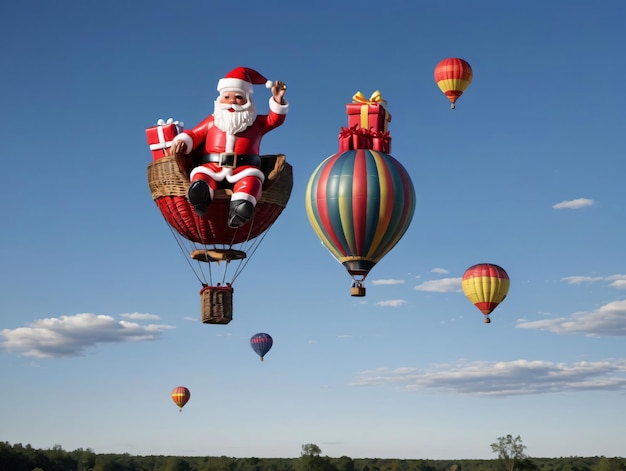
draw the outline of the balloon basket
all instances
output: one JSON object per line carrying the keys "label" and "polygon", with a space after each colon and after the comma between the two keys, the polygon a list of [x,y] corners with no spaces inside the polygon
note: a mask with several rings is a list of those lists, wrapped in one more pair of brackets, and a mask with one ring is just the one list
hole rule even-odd
{"label": "balloon basket", "polygon": [[228,324],[232,319],[232,312],[233,288],[229,285],[212,287],[208,286],[203,288],[200,293],[201,297],[202,323],[209,324]]}
{"label": "balloon basket", "polygon": [[361,283],[357,283],[352,285],[350,291],[350,295],[354,297],[364,297],[366,294],[366,289]]}

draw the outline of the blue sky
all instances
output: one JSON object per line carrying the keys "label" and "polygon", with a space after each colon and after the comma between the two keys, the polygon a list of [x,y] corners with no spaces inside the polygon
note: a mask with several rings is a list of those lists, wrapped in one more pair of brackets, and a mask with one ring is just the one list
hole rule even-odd
{"label": "blue sky", "polygon": [[[626,115],[622,101],[626,5],[622,1],[516,2],[475,1],[355,2],[222,2],[129,2],[5,2],[0,6],[3,78],[0,93],[0,140],[2,144],[0,278],[0,440],[42,447],[90,448],[99,453],[297,457],[303,443],[316,443],[327,456],[410,458],[495,458],[488,444],[505,434],[521,435],[530,457],[622,455],[626,424],[626,281],[624,169]],[[198,283],[152,201],[145,176],[150,157],[144,129],[169,116],[193,126],[211,112],[218,79],[241,64],[286,82],[290,110],[285,124],[265,137],[262,152],[284,152],[294,168],[294,188],[289,204],[235,284],[234,320],[227,326],[201,325]],[[308,178],[321,161],[337,151],[337,133],[347,122],[345,106],[357,90],[367,95],[380,89],[391,114],[392,153],[410,173],[418,197],[414,220],[400,243],[370,272],[366,298],[350,298],[348,274],[321,245],[308,223],[303,200]],[[508,271],[512,287],[487,326],[460,290],[464,269],[480,262],[498,263]],[[445,57],[462,57],[472,64],[475,79],[453,112],[433,80],[433,67]],[[256,332],[269,332],[275,343],[262,364],[248,343]],[[191,389],[191,399],[181,414],[168,395],[179,384]],[[269,92],[257,89],[254,97],[260,111],[265,111]]]}

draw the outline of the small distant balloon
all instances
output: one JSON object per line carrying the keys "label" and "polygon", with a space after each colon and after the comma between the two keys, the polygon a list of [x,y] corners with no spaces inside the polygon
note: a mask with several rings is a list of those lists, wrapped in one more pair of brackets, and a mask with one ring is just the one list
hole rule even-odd
{"label": "small distant balloon", "polygon": [[465,272],[462,279],[462,289],[467,298],[486,316],[484,322],[489,323],[491,322],[488,316],[507,296],[510,284],[510,280],[506,271],[501,267],[497,265],[488,263],[481,263],[468,268]]}
{"label": "small distant balloon", "polygon": [[260,360],[263,361],[265,356],[271,348],[273,344],[273,339],[269,334],[265,333],[257,333],[250,338],[250,344],[253,350],[260,356]]}
{"label": "small distant balloon", "polygon": [[449,100],[451,104],[451,109],[455,109],[455,104],[457,100],[469,86],[473,78],[473,72],[469,63],[462,59],[458,58],[448,58],[443,60],[435,67],[434,74],[434,79],[440,89],[446,96]]}
{"label": "small distant balloon", "polygon": [[179,386],[174,388],[171,394],[172,399],[177,406],[178,406],[180,411],[182,411],[182,409],[189,400],[190,398],[190,390],[183,386]]}

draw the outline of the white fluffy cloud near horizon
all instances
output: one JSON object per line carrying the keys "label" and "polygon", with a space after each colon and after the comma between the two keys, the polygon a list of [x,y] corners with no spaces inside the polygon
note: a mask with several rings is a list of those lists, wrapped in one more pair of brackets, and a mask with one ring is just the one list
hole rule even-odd
{"label": "white fluffy cloud near horizon", "polygon": [[626,300],[618,300],[606,304],[592,311],[586,312],[582,311],[573,313],[569,316],[550,319],[545,319],[534,321],[530,321],[523,319],[518,321],[516,327],[526,329],[534,329],[547,331],[559,334],[580,334],[597,337],[603,336],[608,337],[619,337],[626,336]]}
{"label": "white fluffy cloud near horizon", "polygon": [[351,386],[388,386],[400,387],[407,391],[433,390],[455,394],[479,396],[512,396],[599,390],[626,390],[626,359],[615,359],[591,362],[578,362],[570,364],[541,361],[521,360],[493,362],[461,360],[455,363],[435,365],[425,369],[409,367],[391,368],[380,368],[358,372]]}
{"label": "white fluffy cloud near horizon", "polygon": [[88,349],[100,344],[157,340],[164,331],[175,328],[174,326],[156,323],[142,324],[138,321],[157,321],[159,317],[151,314],[133,313],[121,314],[122,320],[118,320],[111,316],[88,313],[81,313],[74,315],[40,319],[18,328],[0,330],[0,348],[4,350],[18,352],[21,356],[39,358],[82,356]]}

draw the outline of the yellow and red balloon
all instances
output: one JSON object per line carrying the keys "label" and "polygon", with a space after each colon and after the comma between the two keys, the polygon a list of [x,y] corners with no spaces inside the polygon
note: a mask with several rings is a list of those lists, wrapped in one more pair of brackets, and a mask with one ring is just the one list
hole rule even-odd
{"label": "yellow and red balloon", "polygon": [[179,386],[174,388],[171,394],[172,399],[177,406],[178,406],[180,411],[182,411],[182,409],[189,400],[190,398],[190,390],[183,386]]}
{"label": "yellow and red balloon", "polygon": [[485,323],[490,323],[489,315],[507,296],[510,284],[509,276],[503,268],[497,265],[488,263],[481,263],[468,268],[465,272],[462,279],[462,288],[465,295],[485,316]]}
{"label": "yellow and red balloon", "polygon": [[438,63],[434,71],[434,79],[440,89],[447,97],[451,104],[451,109],[455,109],[455,104],[457,100],[469,86],[473,77],[472,69],[469,63],[462,59],[458,58],[447,58]]}

